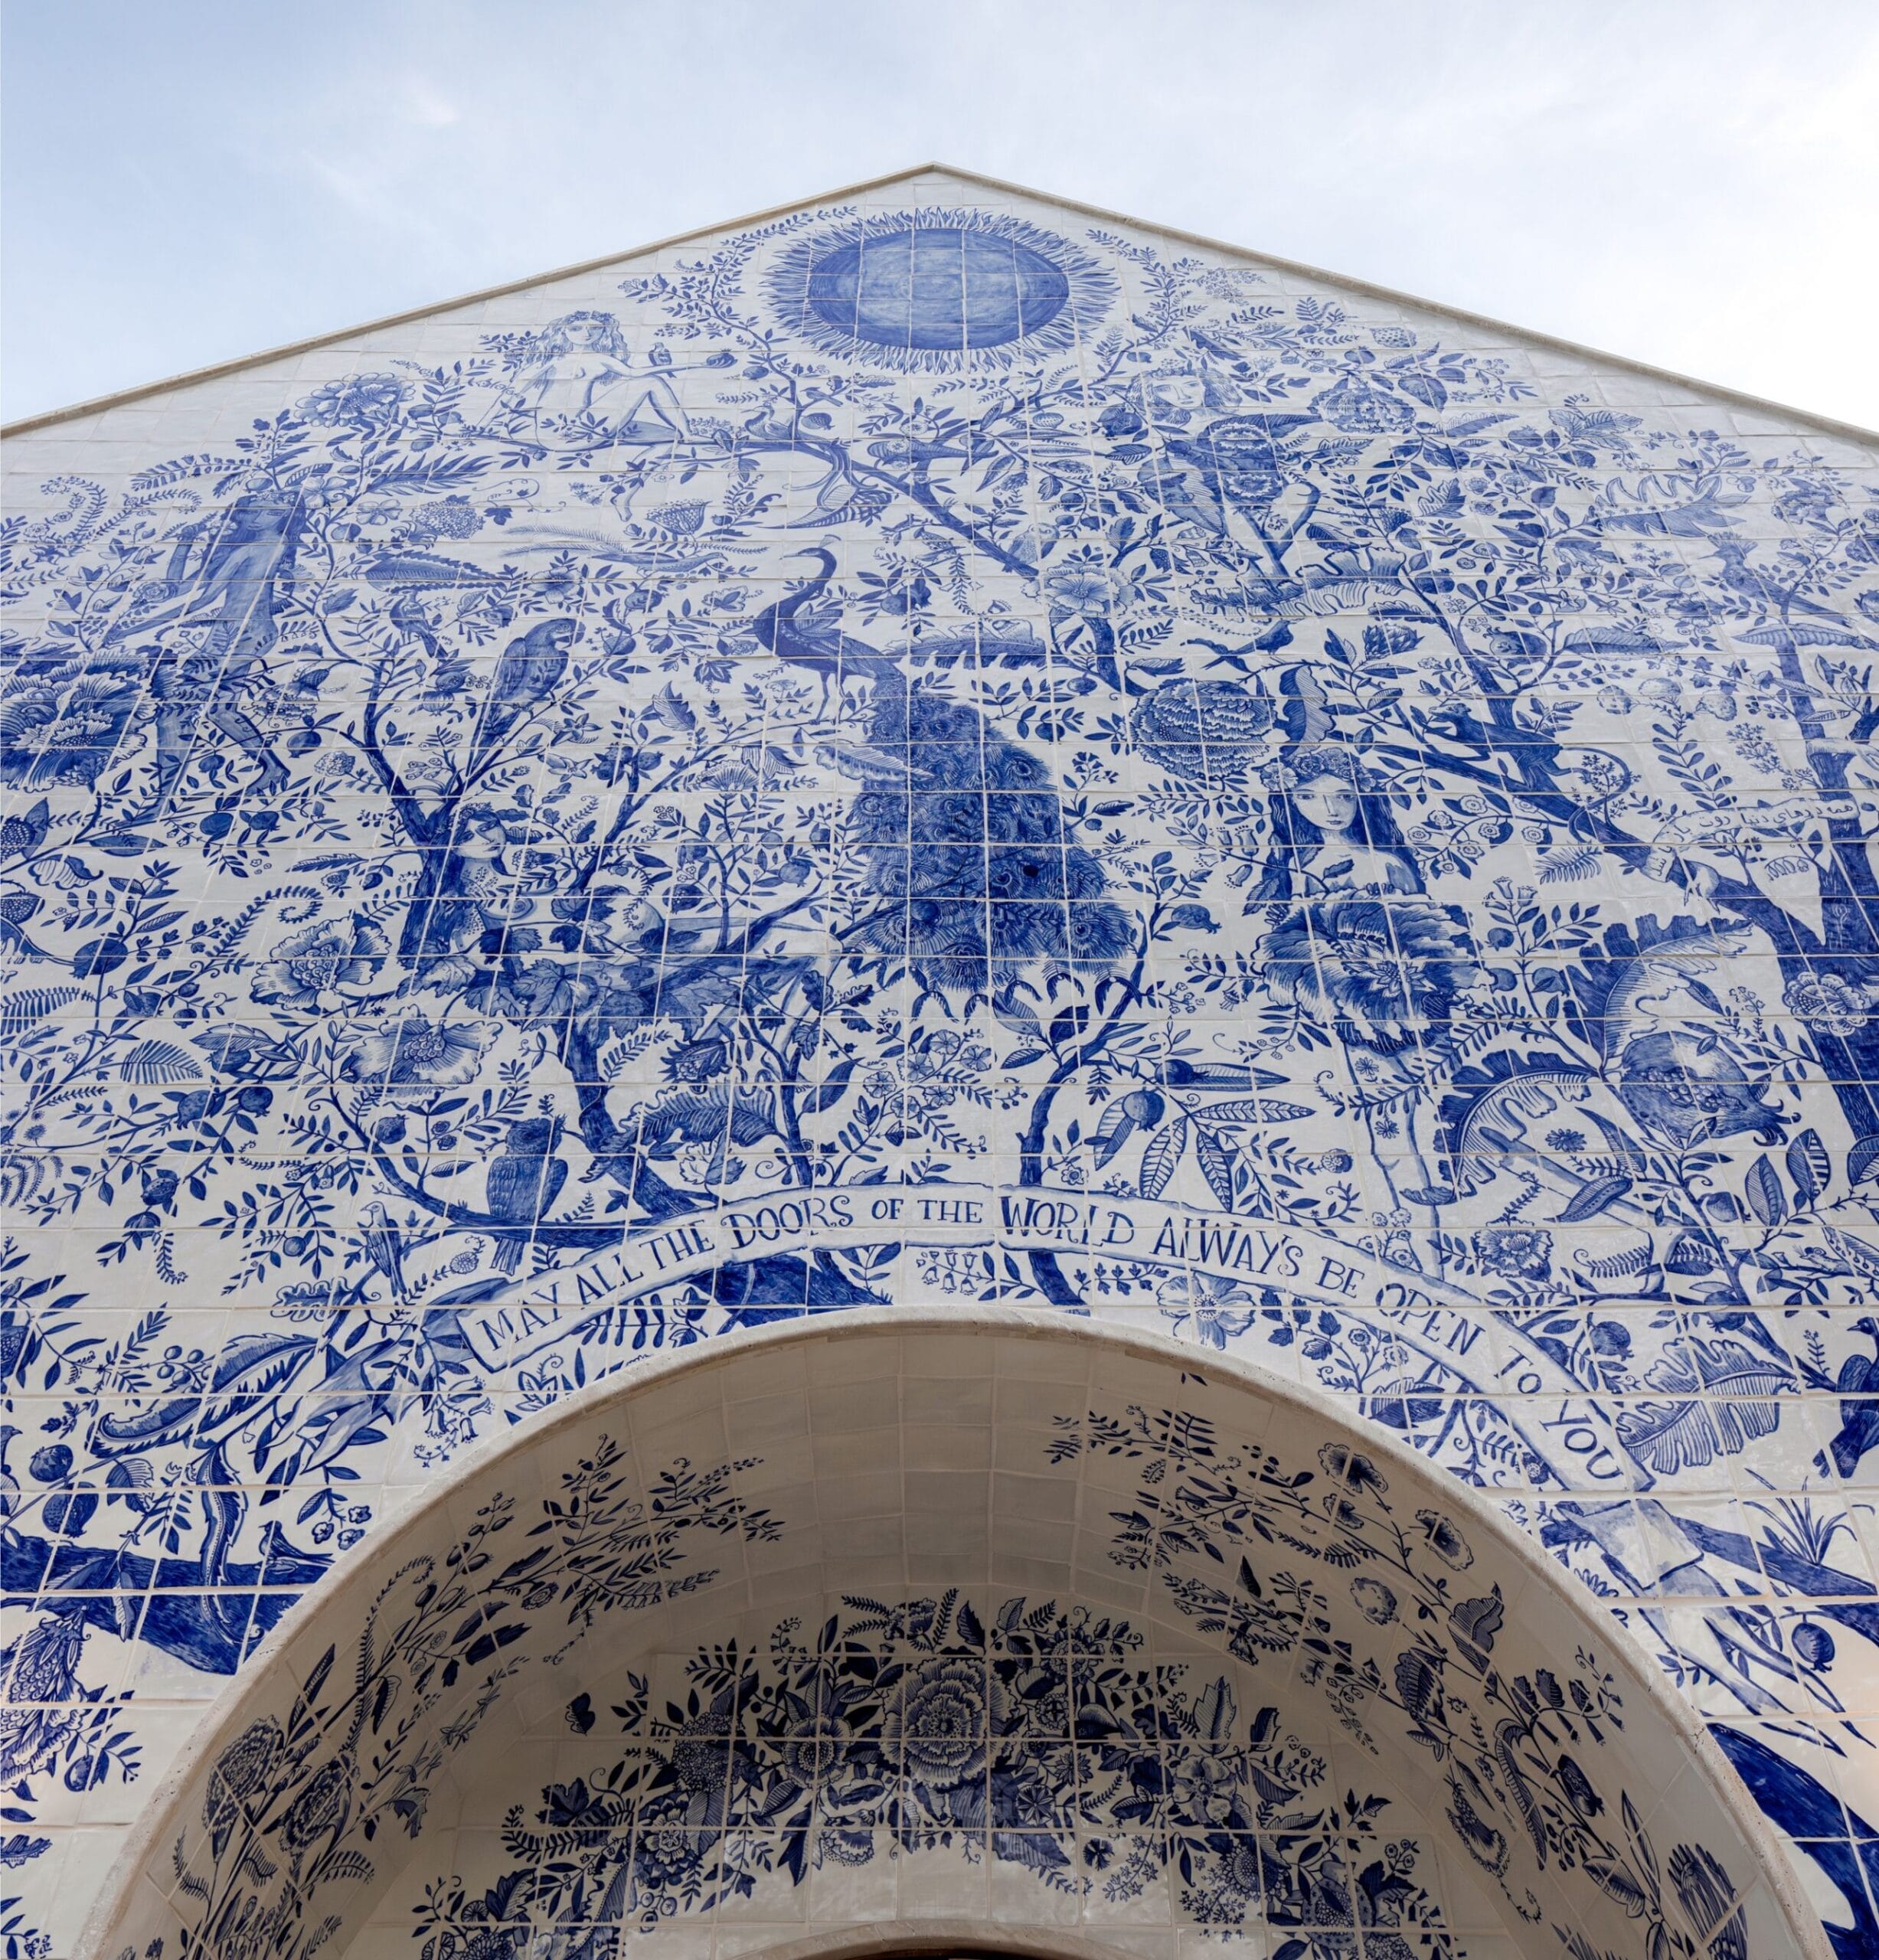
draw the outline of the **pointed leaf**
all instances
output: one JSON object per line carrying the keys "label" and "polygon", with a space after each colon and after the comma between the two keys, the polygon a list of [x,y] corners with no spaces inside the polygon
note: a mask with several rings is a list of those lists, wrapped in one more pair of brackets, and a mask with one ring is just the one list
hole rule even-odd
{"label": "pointed leaf", "polygon": [[1234,1201],[1237,1155],[1205,1131],[1196,1131],[1196,1155],[1209,1187],[1224,1210],[1231,1210]]}
{"label": "pointed leaf", "polygon": [[1189,1129],[1188,1119],[1183,1116],[1158,1134],[1150,1142],[1144,1153],[1139,1181],[1141,1195],[1148,1199],[1158,1199],[1165,1190],[1186,1148]]}
{"label": "pointed leaf", "polygon": [[1632,1179],[1623,1174],[1613,1174],[1591,1181],[1583,1186],[1562,1210],[1555,1215],[1554,1223],[1577,1223],[1595,1216],[1626,1195],[1632,1187]]}
{"label": "pointed leaf", "polygon": [[1784,1156],[1787,1171],[1802,1204],[1811,1204],[1825,1191],[1831,1179],[1831,1165],[1828,1153],[1816,1130],[1809,1127],[1789,1144]]}
{"label": "pointed leaf", "polygon": [[1759,1156],[1749,1171],[1745,1183],[1745,1197],[1756,1218],[1766,1227],[1773,1227],[1779,1224],[1787,1214],[1787,1204],[1782,1184],[1766,1152]]}

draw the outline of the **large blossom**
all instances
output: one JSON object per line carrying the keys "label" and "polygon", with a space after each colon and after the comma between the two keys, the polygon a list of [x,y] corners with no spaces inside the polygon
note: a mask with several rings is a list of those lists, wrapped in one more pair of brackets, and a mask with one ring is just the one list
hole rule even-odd
{"label": "large blossom", "polygon": [[1446,910],[1425,900],[1404,898],[1389,903],[1355,895],[1330,897],[1293,914],[1264,940],[1262,979],[1269,994],[1332,1021],[1344,1037],[1387,1053],[1408,1046],[1416,1031],[1445,1024],[1456,998],[1478,985],[1481,975],[1463,929]]}
{"label": "large blossom", "polygon": [[904,1681],[899,1706],[890,1711],[883,1726],[883,1747],[890,1756],[899,1749],[907,1781],[922,1786],[929,1799],[944,1808],[946,1793],[971,1787],[984,1771],[989,1751],[986,1679],[984,1662],[975,1659],[948,1658],[929,1661]]}
{"label": "large blossom", "polygon": [[327,383],[300,403],[300,412],[309,421],[330,426],[368,426],[388,420],[396,414],[410,392],[404,383],[391,374],[368,373]]}
{"label": "large blossom", "polygon": [[1851,982],[1839,972],[1815,971],[1798,975],[1787,982],[1783,1003],[1795,1016],[1816,1031],[1844,1037],[1850,1036],[1869,1023],[1879,988]]}
{"label": "large blossom", "polygon": [[284,1740],[277,1723],[270,1717],[253,1722],[221,1756],[210,1773],[204,1801],[203,1821],[210,1831],[214,1850],[218,1856],[232,1834],[243,1802],[259,1794],[263,1800],[273,1793],[270,1784],[284,1753]]}
{"label": "large blossom", "polygon": [[77,784],[89,789],[113,756],[139,706],[145,675],[142,662],[128,652],[101,657],[84,665],[60,658],[28,655],[0,690],[0,782],[18,788],[41,789]]}
{"label": "large blossom", "polygon": [[315,1008],[345,988],[369,983],[378,972],[391,949],[384,935],[373,922],[356,913],[348,920],[320,921],[276,942],[253,981],[250,992],[257,1001],[294,1008]]}
{"label": "large blossom", "polygon": [[1276,734],[1276,714],[1273,701],[1238,681],[1168,681],[1139,698],[1131,713],[1130,730],[1138,750],[1167,773],[1191,786],[1238,782],[1248,769],[1266,760]]}
{"label": "large blossom", "polygon": [[341,1038],[341,1075],[347,1081],[375,1083],[387,1088],[460,1086],[472,1080],[489,1037],[484,1030],[440,1019],[434,1022],[420,1012],[410,1011],[379,1027],[360,1028]]}

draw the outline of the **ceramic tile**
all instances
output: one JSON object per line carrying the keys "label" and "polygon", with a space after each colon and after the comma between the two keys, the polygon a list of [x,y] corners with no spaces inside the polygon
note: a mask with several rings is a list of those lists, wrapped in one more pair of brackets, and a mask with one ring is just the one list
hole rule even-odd
{"label": "ceramic tile", "polygon": [[[8,1768],[21,1843],[136,1812],[184,1733],[292,1602],[465,1453],[640,1359],[793,1315],[886,1302],[1087,1312],[1191,1344],[1193,1421],[1211,1422],[1207,1361],[1230,1353],[1328,1393],[1466,1482],[1522,1502],[1524,1527],[1616,1611],[1730,1744],[1767,1813],[1799,1841],[1848,1844],[1822,1816],[1878,1818],[1879,1561],[1879,909],[1871,449],[1577,355],[935,174],[21,436],[9,446],[0,819],[0,1375],[7,1694],[31,1739]],[[1120,1455],[1087,1460],[1074,1537],[1027,1437],[1083,1436],[1089,1395],[1021,1341],[928,1335],[874,1374],[842,1349],[681,1393],[630,1437],[636,1473],[725,1478],[834,1538],[753,1542],[724,1566],[780,1610],[845,1549],[877,1583],[1003,1573],[1141,1614],[1147,1589],[1107,1562],[1108,1514],[1145,1488]],[[52,1850],[19,1854],[21,1939],[54,1924]],[[1873,1906],[1849,1877],[1840,1922],[1879,1942]],[[946,1480],[996,1465],[991,1509]]]}

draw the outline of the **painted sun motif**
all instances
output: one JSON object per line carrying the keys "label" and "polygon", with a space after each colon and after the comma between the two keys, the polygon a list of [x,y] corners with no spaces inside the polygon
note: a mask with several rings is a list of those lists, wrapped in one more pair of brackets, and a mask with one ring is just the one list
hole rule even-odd
{"label": "painted sun motif", "polygon": [[771,265],[765,280],[767,297],[783,326],[826,354],[928,373],[1009,364],[1021,357],[1062,351],[1099,322],[1117,296],[1114,276],[1063,237],[1001,213],[949,208],[881,214],[814,233],[790,244]]}

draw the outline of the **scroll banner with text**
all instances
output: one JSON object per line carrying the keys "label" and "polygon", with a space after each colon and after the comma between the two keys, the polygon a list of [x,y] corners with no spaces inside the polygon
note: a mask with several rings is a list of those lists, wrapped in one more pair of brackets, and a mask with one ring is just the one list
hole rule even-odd
{"label": "scroll banner with text", "polygon": [[1266,1289],[1285,1304],[1407,1308],[1482,1306],[1485,1303],[1453,1282],[1394,1263],[1324,1234],[1290,1225],[1136,1198],[1052,1188],[933,1183],[786,1191],[665,1221],[577,1265],[543,1274],[495,1302],[459,1310],[459,1326],[480,1361],[495,1369],[534,1355],[621,1299],[674,1285],[737,1259],[894,1242],[921,1247],[995,1247],[1015,1255],[1041,1253],[1139,1262],[1187,1271],[1243,1288],[1250,1304]]}

